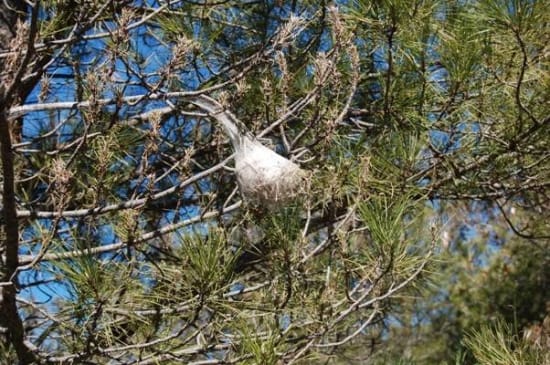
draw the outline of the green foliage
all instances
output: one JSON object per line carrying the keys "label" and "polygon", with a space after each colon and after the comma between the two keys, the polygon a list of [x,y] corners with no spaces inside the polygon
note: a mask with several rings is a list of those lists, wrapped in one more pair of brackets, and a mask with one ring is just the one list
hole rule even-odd
{"label": "green foliage", "polygon": [[[241,364],[259,364],[274,365],[279,362],[279,358],[277,354],[277,346],[281,340],[276,323],[269,323],[269,319],[263,319],[261,315],[256,318],[251,319],[250,316],[246,316],[240,321],[236,323],[234,336],[242,339],[239,344],[237,351],[242,358]],[[265,330],[265,335],[258,336],[258,329]]]}
{"label": "green foliage", "polygon": [[[480,318],[484,317],[501,316],[506,323],[514,323],[521,329],[536,321],[541,321],[544,317],[547,304],[550,300],[550,296],[545,289],[548,285],[550,256],[545,252],[537,248],[533,248],[529,243],[512,241],[498,253],[489,256],[490,262],[484,267],[474,270],[464,268],[454,274],[459,275],[457,284],[452,287],[450,293],[450,299],[460,313],[472,315],[460,316],[461,328],[473,328]],[[530,251],[529,255],[522,254]]]}
{"label": "green foliage", "polygon": [[494,324],[482,324],[479,330],[472,331],[470,335],[465,338],[464,343],[471,350],[479,364],[484,365],[512,365],[535,364],[544,364],[544,358],[542,354],[531,347],[522,340],[517,338],[517,331],[512,330],[511,326],[500,320],[496,320]]}
{"label": "green foliage", "polygon": [[[36,30],[30,13],[20,17],[30,25],[18,29],[1,47],[0,126],[10,126],[2,138],[2,202],[3,219],[18,217],[18,236],[2,223],[1,258],[2,287],[19,288],[17,295],[0,290],[0,362],[17,363],[28,343],[36,346],[31,352],[45,363],[221,363],[518,364],[547,362],[549,349],[525,336],[548,317],[550,264],[548,191],[550,166],[548,47],[549,12],[545,1],[519,0],[446,1],[364,0],[328,2],[308,1],[129,2],[65,1],[36,2]],[[231,150],[212,117],[188,104],[186,95],[203,91],[229,109],[252,134],[308,171],[303,196],[277,210],[241,200],[232,169]],[[23,323],[9,322],[9,299],[17,303],[10,314]],[[15,192],[11,194],[9,177],[13,171]],[[9,249],[19,255],[18,261],[6,254]],[[12,202],[13,216],[4,214]]]}
{"label": "green foliage", "polygon": [[186,269],[180,271],[182,275],[181,280],[181,284],[188,287],[183,290],[188,290],[192,292],[198,292],[202,297],[226,285],[231,277],[233,262],[235,256],[227,245],[223,233],[210,231],[205,239],[198,235],[186,235],[182,237],[181,252],[175,253],[184,259],[181,264]]}

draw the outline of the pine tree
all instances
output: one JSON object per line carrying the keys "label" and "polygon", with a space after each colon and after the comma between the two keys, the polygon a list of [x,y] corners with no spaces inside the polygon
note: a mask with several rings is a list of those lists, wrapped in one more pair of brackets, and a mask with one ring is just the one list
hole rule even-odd
{"label": "pine tree", "polygon": [[[184,1],[73,1],[2,2],[0,22],[0,127],[2,182],[2,222],[0,274],[0,363],[176,364],[381,363],[459,363],[548,360],[544,324],[548,314],[548,162],[548,12],[543,1],[524,0],[440,1]],[[299,192],[290,199],[251,199],[234,162],[235,131],[214,112],[196,100],[211,100],[233,115],[241,131],[301,169]]]}

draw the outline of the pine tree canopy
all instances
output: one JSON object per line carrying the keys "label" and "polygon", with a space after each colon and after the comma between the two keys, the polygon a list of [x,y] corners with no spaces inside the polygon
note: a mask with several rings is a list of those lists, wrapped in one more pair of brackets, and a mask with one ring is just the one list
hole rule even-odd
{"label": "pine tree canopy", "polygon": [[0,364],[101,364],[118,365],[173,364],[459,364],[550,364],[550,4],[543,0],[192,0],[0,0]]}

